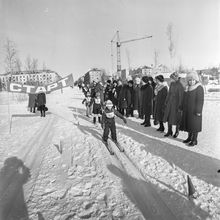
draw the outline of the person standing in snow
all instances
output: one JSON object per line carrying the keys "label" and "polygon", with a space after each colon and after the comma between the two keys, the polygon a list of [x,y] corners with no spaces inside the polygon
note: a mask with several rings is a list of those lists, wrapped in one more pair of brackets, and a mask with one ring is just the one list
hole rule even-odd
{"label": "person standing in snow", "polygon": [[39,92],[41,93],[37,94],[37,104],[38,108],[37,108],[41,113],[41,117],[45,117],[46,105],[45,107],[46,103],[46,96],[44,92]]}
{"label": "person standing in snow", "polygon": [[37,96],[38,95],[29,93],[28,95],[29,95],[28,107],[30,108],[30,112],[36,113],[35,112],[35,110],[37,106],[36,104]]}
{"label": "person standing in snow", "polygon": [[152,113],[152,109],[153,93],[153,89],[150,83],[149,82],[149,77],[147,76],[143,76],[142,78],[143,86],[141,87],[142,99],[141,104],[142,102],[142,110],[144,117],[144,122],[140,124],[143,125],[146,127],[150,127],[151,125],[150,121],[150,117]]}
{"label": "person standing in snow", "polygon": [[118,80],[117,87],[116,87],[117,101],[117,112],[118,110],[121,114],[122,111],[119,106],[119,100],[120,92],[122,88],[122,81],[120,80]]}
{"label": "person standing in snow", "polygon": [[112,89],[111,80],[107,80],[107,81],[104,93],[104,101],[109,100],[107,99],[112,100]]}
{"label": "person standing in snow", "polygon": [[118,84],[116,80],[113,81],[112,90],[112,100],[111,100],[115,108],[118,104],[118,103],[117,88]]}
{"label": "person standing in snow", "polygon": [[136,77],[135,79],[134,88],[134,92],[133,103],[134,101],[133,108],[133,112],[134,110],[133,114],[136,115],[138,116],[136,117],[141,117],[141,88],[140,83],[141,81],[139,77]]}
{"label": "person standing in snow", "polygon": [[160,127],[156,130],[163,132],[164,130],[163,120],[165,108],[165,102],[168,92],[168,86],[166,82],[164,82],[164,78],[163,75],[159,75],[155,77],[157,85],[156,86],[154,91],[155,97],[155,101],[154,116],[154,120],[158,122],[159,122]]}
{"label": "person standing in snow", "polygon": [[95,125],[97,120],[96,120],[98,117],[98,122],[101,123],[102,106],[103,104],[100,97],[100,93],[96,93],[94,99],[93,97],[91,103],[93,106],[93,122]]}
{"label": "person standing in snow", "polygon": [[[176,72],[175,72],[171,74],[170,77],[172,81],[170,85],[169,91],[167,96],[165,104],[166,106],[163,120],[164,122],[168,122],[168,130],[166,134],[164,135],[165,137],[172,136],[175,138],[179,135],[179,126],[181,119],[181,112],[180,108],[182,104],[183,98],[184,89],[182,83],[181,85],[179,74]],[[176,131],[174,135],[173,135],[172,126],[172,125],[176,125]]]}
{"label": "person standing in snow", "polygon": [[86,116],[89,117],[91,116],[92,111],[91,96],[89,92],[87,92],[86,97],[83,99],[82,104],[86,103],[85,104],[86,108]]}
{"label": "person standing in snow", "polygon": [[181,130],[188,132],[188,138],[182,142],[185,143],[189,143],[189,146],[194,146],[198,144],[197,138],[198,136],[198,132],[202,132],[202,113],[204,101],[204,90],[200,82],[199,81],[199,77],[197,73],[198,72],[191,72],[186,76],[187,86],[184,95],[182,107],[183,113],[182,122],[180,127],[180,131]]}
{"label": "person standing in snow", "polygon": [[129,116],[133,117],[133,112],[134,96],[134,91],[133,84],[133,80],[129,80],[128,83],[128,88],[127,86],[128,90],[128,100],[127,98],[128,102],[128,106],[126,110],[126,117],[130,117]]}
{"label": "person standing in snow", "polygon": [[111,132],[111,137],[114,142],[117,143],[116,129],[115,120],[115,115],[121,118],[124,122],[125,123],[127,123],[126,119],[124,118],[122,114],[121,114],[116,110],[114,109],[112,101],[108,100],[107,100],[105,104],[105,107],[102,114],[102,126],[104,130],[103,132],[103,136],[102,138],[104,142],[107,142],[108,137],[109,133],[109,129]]}

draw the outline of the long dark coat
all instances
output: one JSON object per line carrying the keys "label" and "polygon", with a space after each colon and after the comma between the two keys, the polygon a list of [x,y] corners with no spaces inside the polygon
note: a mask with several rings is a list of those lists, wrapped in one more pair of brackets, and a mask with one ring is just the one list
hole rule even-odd
{"label": "long dark coat", "polygon": [[45,93],[39,93],[37,96],[37,105],[38,107],[42,106],[46,104],[46,97]]}
{"label": "long dark coat", "polygon": [[[199,84],[196,88],[191,91],[188,91],[184,93],[183,103],[182,107],[183,113],[182,121],[180,126],[180,130],[186,131],[189,132],[198,132],[202,131],[202,111],[204,102],[204,91],[202,86],[200,85]],[[201,114],[201,116],[197,116],[196,113],[197,113]]]}
{"label": "long dark coat", "polygon": [[36,105],[37,95],[35,94],[29,94],[29,98],[28,105],[29,108],[33,108],[37,106]]}
{"label": "long dark coat", "polygon": [[113,86],[112,89],[112,101],[114,106],[117,106],[118,104],[118,97],[117,90],[117,86]]}
{"label": "long dark coat", "polygon": [[163,121],[164,114],[165,108],[165,103],[168,92],[168,90],[167,86],[165,86],[160,90],[159,90],[157,95],[155,97],[155,101],[154,116],[154,120],[158,121],[160,121],[158,122]]}
{"label": "long dark coat", "polygon": [[179,80],[175,82],[171,82],[170,87],[166,100],[165,104],[166,104],[163,121],[166,122],[171,125],[176,125],[180,124],[181,119],[181,115],[180,111],[183,99],[184,88],[180,81]]}
{"label": "long dark coat", "polygon": [[152,113],[153,101],[153,89],[151,85],[149,84],[145,84],[147,85],[143,85],[141,88],[142,98],[141,96],[142,111],[144,115],[149,117]]}
{"label": "long dark coat", "polygon": [[133,98],[134,102],[133,107],[134,110],[138,110],[139,114],[140,113],[141,103],[141,86],[139,85],[135,85],[134,88],[134,94]]}
{"label": "long dark coat", "polygon": [[124,84],[126,85],[123,85],[120,91],[118,100],[119,104],[119,108],[124,109],[125,109],[131,105],[131,94],[129,90],[128,85]]}

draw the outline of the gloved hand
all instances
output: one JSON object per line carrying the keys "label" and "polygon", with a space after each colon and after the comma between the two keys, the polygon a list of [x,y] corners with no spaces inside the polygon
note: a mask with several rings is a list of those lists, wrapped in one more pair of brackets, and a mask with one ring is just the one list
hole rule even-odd
{"label": "gloved hand", "polygon": [[124,117],[123,120],[126,125],[127,123],[127,121]]}
{"label": "gloved hand", "polygon": [[196,116],[201,116],[201,113],[196,113]]}

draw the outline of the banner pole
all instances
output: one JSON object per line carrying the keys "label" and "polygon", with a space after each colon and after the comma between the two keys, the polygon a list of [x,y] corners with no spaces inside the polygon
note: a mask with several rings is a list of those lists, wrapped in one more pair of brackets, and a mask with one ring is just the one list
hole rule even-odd
{"label": "banner pole", "polygon": [[8,117],[9,129],[9,133],[11,133],[11,129],[12,123],[10,111],[10,98],[9,94],[10,94],[8,90]]}

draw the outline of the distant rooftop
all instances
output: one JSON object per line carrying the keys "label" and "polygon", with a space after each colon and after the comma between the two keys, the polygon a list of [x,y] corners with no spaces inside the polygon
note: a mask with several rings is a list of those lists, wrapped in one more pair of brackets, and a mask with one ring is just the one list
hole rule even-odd
{"label": "distant rooftop", "polygon": [[8,73],[0,74],[0,75],[5,76],[10,74],[14,75],[27,74],[37,74],[46,72],[47,73],[54,73],[58,74],[56,72],[48,69],[44,70],[36,70],[32,71],[28,70],[20,71],[6,72]]}

